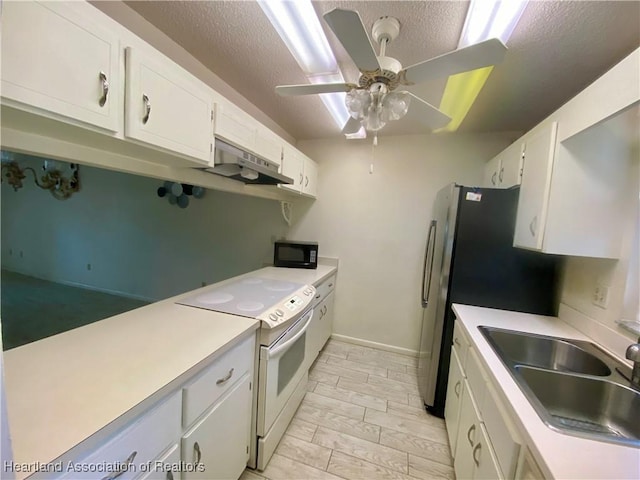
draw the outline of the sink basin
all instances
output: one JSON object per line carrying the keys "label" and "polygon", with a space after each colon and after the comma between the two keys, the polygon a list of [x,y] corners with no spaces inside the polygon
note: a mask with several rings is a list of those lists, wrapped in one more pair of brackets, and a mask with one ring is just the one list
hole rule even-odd
{"label": "sink basin", "polygon": [[490,327],[480,326],[478,328],[504,364],[541,419],[548,426],[563,433],[596,440],[640,447],[640,422],[638,418],[640,410],[640,391],[630,384],[630,368],[590,342],[546,336]]}
{"label": "sink basin", "polygon": [[598,348],[589,342],[574,340],[568,340],[545,336],[488,327],[478,327],[485,337],[503,360],[507,360],[511,363],[517,365],[528,365],[558,371],[579,373],[598,376],[607,376],[611,374],[610,368],[594,354],[588,352]]}
{"label": "sink basin", "polygon": [[515,369],[537,401],[532,403],[541,417],[549,426],[562,430],[569,430],[577,435],[596,439],[604,436],[611,440],[640,447],[640,422],[637,417],[640,410],[640,392],[603,379],[566,374],[523,366],[516,366]]}

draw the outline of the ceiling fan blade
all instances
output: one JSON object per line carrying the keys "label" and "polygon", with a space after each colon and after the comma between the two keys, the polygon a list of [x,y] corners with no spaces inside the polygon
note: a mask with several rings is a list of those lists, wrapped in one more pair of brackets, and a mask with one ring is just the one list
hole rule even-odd
{"label": "ceiling fan blade", "polygon": [[318,94],[338,92],[346,92],[358,87],[354,84],[346,83],[330,83],[326,84],[305,84],[297,85],[275,86],[275,92],[281,96],[290,96],[303,95]]}
{"label": "ceiling fan blade", "polygon": [[353,134],[358,132],[362,126],[361,122],[358,120],[350,116],[347,122],[343,128],[341,133],[344,134]]}
{"label": "ceiling fan blade", "polygon": [[368,36],[359,14],[355,11],[336,8],[324,14],[324,19],[337,37],[360,71],[374,71],[380,68],[374,48]]}
{"label": "ceiling fan blade", "polygon": [[406,68],[400,74],[404,84],[410,85],[448,76],[497,64],[503,60],[507,48],[499,39],[494,38],[460,49],[442,55]]}
{"label": "ceiling fan blade", "polygon": [[451,121],[450,117],[443,113],[435,107],[410,92],[403,92],[411,96],[412,99],[407,116],[408,117],[421,123],[430,130],[435,130],[444,127]]}

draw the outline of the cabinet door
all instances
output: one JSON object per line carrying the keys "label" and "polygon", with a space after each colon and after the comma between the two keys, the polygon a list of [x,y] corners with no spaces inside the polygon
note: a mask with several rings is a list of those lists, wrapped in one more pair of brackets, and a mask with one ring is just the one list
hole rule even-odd
{"label": "cabinet door", "polygon": [[10,2],[2,2],[2,31],[1,44],[2,66],[2,101],[9,100],[114,132],[120,130],[120,115],[122,104],[119,89],[119,41],[115,35],[88,20],[81,12],[84,5],[52,2]]}
{"label": "cabinet door", "polygon": [[480,422],[475,403],[470,392],[469,385],[465,379],[462,391],[458,432],[455,452],[454,467],[455,473],[457,478],[466,479],[472,478],[474,469],[473,449],[481,435],[480,430]]}
{"label": "cabinet door", "polygon": [[304,369],[308,369],[317,357],[322,345],[321,346],[322,328],[322,318],[324,315],[325,301],[323,301],[314,307],[314,313],[306,332],[305,348]]}
{"label": "cabinet door", "polygon": [[330,337],[332,332],[333,317],[334,305],[334,294],[332,291],[325,299],[323,309],[323,314],[321,318],[320,327],[320,341],[319,350],[321,350],[324,346]]}
{"label": "cabinet door", "polygon": [[484,186],[488,188],[498,188],[499,181],[498,177],[501,164],[501,154],[497,154],[493,159],[486,163],[484,171]]}
{"label": "cabinet door", "polygon": [[214,132],[216,137],[219,137],[241,148],[251,151],[255,151],[258,124],[253,118],[231,103],[224,101],[217,101],[215,105],[215,111]]}
{"label": "cabinet door", "polygon": [[229,479],[235,479],[239,478],[246,466],[249,456],[249,444],[251,413],[250,375],[246,374],[227,395],[223,398],[188,432],[181,438],[182,462],[199,464],[193,471],[182,472],[183,480],[199,479],[204,480]]}
{"label": "cabinet door", "polygon": [[125,135],[129,138],[198,160],[202,163],[208,164],[212,151],[212,101],[208,90],[185,71],[164,57],[148,55],[140,50],[128,47],[126,51],[126,108]]}
{"label": "cabinet door", "polygon": [[474,465],[474,469],[473,478],[481,480],[496,480],[504,478],[501,471],[498,466],[497,460],[484,425],[480,423],[479,428],[478,442],[474,445],[472,452],[472,457]]}
{"label": "cabinet door", "polygon": [[521,184],[523,156],[523,144],[520,142],[516,142],[508,147],[501,155],[501,165],[498,174],[499,183],[501,188],[509,188]]}
{"label": "cabinet door", "polygon": [[550,186],[557,127],[557,122],[551,122],[526,140],[525,145],[523,173],[517,212],[514,240],[514,246],[541,251],[543,241],[544,229]]}
{"label": "cabinet door", "polygon": [[446,397],[445,412],[444,410],[446,428],[449,440],[452,456],[456,458],[456,450],[462,393],[464,386],[464,376],[460,361],[456,352],[455,345],[451,353],[451,358],[449,374]]}
{"label": "cabinet door", "polygon": [[294,183],[290,185],[283,184],[279,185],[282,188],[300,193],[304,183],[304,176],[303,172],[304,164],[304,160],[297,150],[292,147],[285,146],[281,169],[282,174],[293,179]]}
{"label": "cabinet door", "polygon": [[304,182],[302,186],[302,193],[308,196],[315,198],[317,195],[317,187],[318,167],[316,163],[312,160],[305,156],[303,156],[303,162],[304,166],[303,170],[304,176]]}
{"label": "cabinet door", "polygon": [[173,446],[159,458],[154,461],[149,463],[148,471],[136,480],[180,480],[181,476],[179,465],[180,463],[180,449],[177,444]]}
{"label": "cabinet door", "polygon": [[282,161],[283,151],[283,141],[274,133],[262,125],[259,125],[256,132],[255,153],[260,156],[270,161],[280,165]]}

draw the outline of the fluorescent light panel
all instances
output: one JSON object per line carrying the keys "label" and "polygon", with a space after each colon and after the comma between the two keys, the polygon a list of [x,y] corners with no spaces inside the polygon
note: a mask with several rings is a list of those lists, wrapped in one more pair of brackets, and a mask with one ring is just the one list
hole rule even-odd
{"label": "fluorescent light panel", "polygon": [[[258,3],[311,83],[343,83],[344,80],[310,0],[258,0]],[[319,95],[338,127],[343,128],[349,117],[345,104],[345,93],[329,93]]]}
{"label": "fluorescent light panel", "polygon": [[[458,46],[459,49],[491,38],[498,38],[506,44],[519,20],[527,4],[527,0],[471,0],[468,12]],[[445,127],[437,131],[454,131],[458,129],[484,85],[493,67],[485,67],[485,68],[463,73],[449,77],[440,106],[441,110],[452,118],[451,122]]]}

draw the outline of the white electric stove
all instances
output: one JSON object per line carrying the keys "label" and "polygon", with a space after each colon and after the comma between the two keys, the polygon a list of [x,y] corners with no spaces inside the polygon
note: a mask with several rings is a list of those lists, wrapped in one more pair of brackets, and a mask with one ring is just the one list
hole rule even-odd
{"label": "white electric stove", "polygon": [[308,309],[314,298],[316,291],[313,286],[297,283],[256,276],[249,276],[221,286],[211,288],[180,300],[175,303],[209,310],[261,320],[261,328],[275,331],[261,332],[261,344],[268,345],[278,338],[283,331],[292,324]]}

